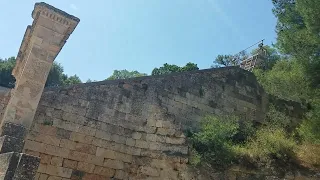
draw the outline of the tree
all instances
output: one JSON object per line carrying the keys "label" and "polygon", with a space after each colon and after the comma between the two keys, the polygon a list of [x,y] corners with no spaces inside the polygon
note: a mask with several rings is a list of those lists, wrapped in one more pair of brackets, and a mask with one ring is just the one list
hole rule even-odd
{"label": "tree", "polygon": [[180,67],[176,65],[173,65],[165,63],[162,67],[156,68],[153,69],[152,74],[153,75],[160,75],[167,74],[175,72],[183,72],[188,71],[199,70],[199,69],[196,64],[190,62],[185,65],[186,66]]}
{"label": "tree", "polygon": [[63,75],[63,71],[64,71],[62,66],[60,65],[62,64],[59,64],[55,62],[54,62],[51,68],[47,79],[46,84],[45,86],[47,87],[51,87],[62,86],[64,83]]}
{"label": "tree", "polygon": [[125,79],[132,78],[136,77],[147,76],[147,74],[138,72],[139,71],[129,71],[125,69],[123,70],[114,70],[113,74],[109,77],[108,76],[107,80]]}
{"label": "tree", "polygon": [[69,77],[65,75],[64,78],[63,86],[64,85],[66,86],[69,85],[77,84],[81,83],[81,82],[80,78],[76,75],[74,75]]}
{"label": "tree", "polygon": [[218,55],[214,61],[214,65],[211,67],[221,67],[234,66],[238,66],[242,60],[246,59],[248,56],[246,52],[244,51],[241,52],[235,55]]}
{"label": "tree", "polygon": [[273,0],[274,7],[273,12],[277,18],[278,22],[276,27],[277,37],[277,46],[281,51],[283,53],[296,58],[298,62],[302,64],[308,77],[311,81],[313,86],[319,86],[320,84],[320,15],[320,0]]}
{"label": "tree", "polygon": [[9,88],[13,88],[15,83],[15,79],[11,74],[12,71],[15,65],[15,57],[11,57],[7,59],[0,59],[0,86],[1,86]]}

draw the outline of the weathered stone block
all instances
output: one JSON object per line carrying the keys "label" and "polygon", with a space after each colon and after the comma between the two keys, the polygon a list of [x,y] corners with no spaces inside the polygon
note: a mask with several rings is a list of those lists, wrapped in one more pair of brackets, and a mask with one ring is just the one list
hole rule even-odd
{"label": "weathered stone block", "polygon": [[47,145],[49,144],[45,145],[45,153],[48,154],[55,156],[66,158],[68,157],[70,150],[68,149],[62,148],[57,146]]}
{"label": "weathered stone block", "polygon": [[19,139],[14,137],[10,137],[10,136],[5,135],[1,137],[0,138],[0,153],[15,152],[22,152],[23,147],[24,145],[24,141],[23,139]]}
{"label": "weathered stone block", "polygon": [[106,149],[98,147],[97,149],[96,156],[101,157],[107,158],[110,159],[116,159],[116,152],[111,150]]}
{"label": "weathered stone block", "polygon": [[146,141],[140,140],[136,140],[135,148],[136,147],[146,149],[150,148],[149,147],[149,143]]}
{"label": "weathered stone block", "polygon": [[41,153],[40,156],[40,163],[43,164],[50,164],[52,156],[50,155]]}
{"label": "weathered stone block", "polygon": [[146,166],[141,166],[139,169],[139,171],[143,174],[154,177],[158,177],[160,174],[158,170],[154,168]]}
{"label": "weathered stone block", "polygon": [[113,177],[115,173],[115,170],[113,169],[99,166],[95,166],[94,170],[94,174],[100,175],[108,177]]}
{"label": "weathered stone block", "polygon": [[20,156],[19,162],[15,171],[15,174],[13,179],[22,180],[27,180],[34,179],[35,176],[40,163],[40,158],[38,157],[33,156],[21,153]]}
{"label": "weathered stone block", "polygon": [[96,154],[96,150],[97,148],[96,146],[80,143],[76,143],[75,149],[74,150],[79,152],[83,152],[89,154]]}
{"label": "weathered stone block", "polygon": [[76,169],[78,164],[78,162],[76,161],[71,160],[67,159],[64,159],[63,162],[63,167],[72,169]]}
{"label": "weathered stone block", "polygon": [[104,163],[104,166],[109,168],[116,169],[123,169],[124,167],[124,163],[123,161],[108,159],[106,159]]}
{"label": "weathered stone block", "polygon": [[17,166],[19,162],[20,154],[18,153],[11,152],[9,153],[0,154],[0,179],[3,180],[12,180],[12,179],[14,176],[15,171]]}
{"label": "weathered stone block", "polygon": [[22,125],[17,124],[8,122],[5,122],[1,128],[0,136],[2,136],[6,135],[20,139],[24,139],[26,134],[26,128]]}
{"label": "weathered stone block", "polygon": [[66,178],[70,178],[72,173],[72,169],[62,167],[58,167],[50,165],[48,165],[46,169],[46,174],[52,175],[53,176],[57,176]]}
{"label": "weathered stone block", "polygon": [[61,157],[52,157],[50,164],[54,166],[62,166],[63,160],[63,158]]}
{"label": "weathered stone block", "polygon": [[89,173],[93,173],[95,165],[93,164],[88,163],[84,162],[79,162],[77,167],[77,171],[78,170]]}
{"label": "weathered stone block", "polygon": [[70,151],[69,156],[68,154],[68,159],[74,160],[78,161],[87,162],[89,157],[89,154],[84,153],[75,151]]}
{"label": "weathered stone block", "polygon": [[126,145],[131,146],[135,146],[135,139],[131,138],[127,138],[126,141]]}
{"label": "weathered stone block", "polygon": [[142,135],[142,134],[138,132],[134,132],[132,135],[132,138],[135,139],[141,139]]}

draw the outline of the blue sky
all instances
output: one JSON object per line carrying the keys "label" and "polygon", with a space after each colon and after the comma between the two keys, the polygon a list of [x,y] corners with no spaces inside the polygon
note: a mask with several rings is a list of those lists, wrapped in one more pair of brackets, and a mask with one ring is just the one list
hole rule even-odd
{"label": "blue sky", "polygon": [[[189,62],[194,62],[202,69],[209,68],[217,54],[234,54],[264,38],[266,44],[271,44],[276,39],[275,28],[276,20],[271,11],[272,7],[271,0],[137,0],[93,0],[89,1],[79,0],[46,0],[47,3],[78,17],[81,21],[57,58],[56,61],[62,64],[66,74],[71,75],[77,74],[84,82],[88,79],[97,80],[102,80],[110,76],[115,69],[137,70],[141,72],[150,74],[154,67],[158,67],[165,63],[170,63],[182,66]],[[16,56],[23,37],[26,26],[32,23],[31,13],[36,0],[0,0],[0,58],[6,58],[12,56]]]}

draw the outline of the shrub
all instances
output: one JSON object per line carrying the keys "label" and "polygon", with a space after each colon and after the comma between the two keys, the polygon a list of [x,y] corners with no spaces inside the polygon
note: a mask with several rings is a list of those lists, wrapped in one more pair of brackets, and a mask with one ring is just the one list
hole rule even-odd
{"label": "shrub", "polygon": [[201,128],[200,132],[193,134],[192,139],[194,149],[195,149],[203,162],[208,163],[217,167],[218,168],[223,168],[235,162],[235,156],[232,150],[232,140],[235,135],[239,132],[239,126],[238,119],[234,116],[206,116],[201,122]]}
{"label": "shrub", "polygon": [[313,144],[317,144],[320,145],[320,102],[315,102],[312,104],[312,108],[311,110],[307,115],[307,119],[304,120],[297,129],[298,134],[300,135],[305,142]]}
{"label": "shrub", "polygon": [[274,160],[278,160],[282,161],[287,162],[294,157],[294,151],[296,148],[296,143],[293,138],[289,137],[286,133],[284,129],[278,128],[262,128],[256,131],[256,135],[252,138],[245,144],[241,148],[237,148],[237,152],[240,156],[244,156],[249,157],[254,161],[252,162],[261,163],[269,163]]}

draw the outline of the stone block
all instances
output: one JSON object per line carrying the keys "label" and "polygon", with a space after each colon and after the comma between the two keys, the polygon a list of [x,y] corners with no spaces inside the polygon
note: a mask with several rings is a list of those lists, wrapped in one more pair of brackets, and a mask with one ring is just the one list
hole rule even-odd
{"label": "stone block", "polygon": [[50,155],[41,153],[40,156],[40,163],[43,164],[50,164],[52,156]]}
{"label": "stone block", "polygon": [[62,180],[62,178],[61,177],[53,176],[49,176],[47,180]]}
{"label": "stone block", "polygon": [[47,134],[45,135],[55,136],[57,133],[57,128],[52,126],[44,125],[36,123],[35,123],[32,129],[32,130],[37,132],[41,134]]}
{"label": "stone block", "polygon": [[45,145],[45,153],[48,154],[55,156],[64,157],[62,158],[67,158],[69,154],[70,150],[68,149],[63,148],[56,146],[49,145]]}
{"label": "stone block", "polygon": [[93,173],[95,165],[93,164],[88,163],[84,162],[78,162],[77,170],[78,170],[88,173]]}
{"label": "stone block", "polygon": [[79,142],[87,144],[91,144],[93,140],[93,137],[92,136],[88,136],[84,134],[73,132],[71,134],[70,140],[77,142]]}
{"label": "stone block", "polygon": [[88,157],[87,161],[84,161],[95,165],[103,166],[104,160],[105,159],[94,155],[88,155]]}
{"label": "stone block", "polygon": [[27,131],[25,127],[22,125],[17,124],[8,122],[5,122],[1,128],[0,136],[4,136],[5,135],[13,137],[20,139],[24,139]]}
{"label": "stone block", "polygon": [[19,162],[20,156],[20,154],[18,153],[10,152],[8,153],[0,154],[0,179],[7,180],[12,180],[12,179],[14,176],[15,171]]}
{"label": "stone block", "polygon": [[63,160],[63,158],[61,157],[52,157],[50,164],[54,166],[62,166]]}
{"label": "stone block", "polygon": [[109,179],[105,177],[100,175],[92,174],[87,174],[87,173],[83,176],[82,180],[107,180]]}
{"label": "stone block", "polygon": [[71,178],[72,170],[72,169],[62,167],[58,167],[50,165],[48,165],[46,169],[46,174],[52,175],[53,176],[57,176],[67,178]]}
{"label": "stone block", "polygon": [[50,175],[44,174],[40,174],[39,179],[37,180],[47,180],[49,176]]}
{"label": "stone block", "polygon": [[88,174],[82,171],[77,170],[73,170],[71,175],[71,179],[74,180],[83,180],[85,175]]}
{"label": "stone block", "polygon": [[142,155],[141,154],[141,148],[138,148],[129,146],[125,149],[125,153],[128,154],[138,156]]}
{"label": "stone block", "polygon": [[171,137],[167,137],[166,139],[166,143],[173,144],[184,144],[185,142],[185,138],[179,138]]}
{"label": "stone block", "polygon": [[71,135],[71,131],[59,128],[57,128],[56,131],[56,135],[58,138],[65,139],[69,139]]}
{"label": "stone block", "polygon": [[111,134],[105,131],[100,130],[96,130],[96,132],[95,137],[106,140],[110,141],[111,139]]}
{"label": "stone block", "polygon": [[117,160],[110,159],[106,159],[104,163],[104,167],[106,167],[114,169],[124,169],[124,162]]}
{"label": "stone block", "polygon": [[10,137],[10,136],[5,135],[1,137],[0,138],[0,153],[15,152],[22,152],[22,150],[24,146],[24,141],[23,139],[19,139],[14,137]]}
{"label": "stone block", "polygon": [[135,139],[131,138],[127,138],[126,141],[126,145],[131,146],[135,146]]}
{"label": "stone block", "polygon": [[136,147],[146,149],[150,148],[149,147],[149,143],[146,141],[140,140],[136,140],[135,148]]}
{"label": "stone block", "polygon": [[20,156],[19,162],[15,171],[15,174],[13,179],[26,180],[34,179],[35,176],[40,163],[40,158],[38,157],[33,156],[21,153]]}
{"label": "stone block", "polygon": [[135,139],[141,139],[142,135],[142,134],[138,132],[134,132],[132,135],[132,138]]}
{"label": "stone block", "polygon": [[76,143],[75,149],[73,150],[80,152],[86,153],[89,154],[94,154],[92,155],[96,154],[97,147],[93,145],[86,144],[80,143]]}
{"label": "stone block", "polygon": [[158,138],[156,134],[146,134],[146,139],[147,141],[151,141],[156,142]]}
{"label": "stone block", "polygon": [[75,151],[70,151],[69,156],[68,154],[68,159],[74,160],[78,161],[87,162],[89,157],[89,154],[84,153]]}
{"label": "stone block", "polygon": [[38,169],[38,171],[36,172],[42,173],[46,173],[47,165],[48,164],[41,164],[40,162]]}
{"label": "stone block", "polygon": [[116,172],[114,176],[116,179],[127,179],[128,177],[128,173],[122,170],[116,170]]}
{"label": "stone block", "polygon": [[112,134],[111,139],[113,141],[120,144],[126,144],[126,137],[115,134]]}
{"label": "stone block", "polygon": [[129,163],[133,162],[132,161],[132,155],[122,153],[118,152],[116,152],[115,155],[115,159],[118,160]]}
{"label": "stone block", "polygon": [[25,142],[24,149],[30,150],[38,152],[45,153],[45,148],[46,144],[33,141],[29,140],[26,140]]}
{"label": "stone block", "polygon": [[158,177],[160,174],[158,170],[154,168],[147,166],[141,166],[139,169],[139,171],[143,174],[154,177]]}
{"label": "stone block", "polygon": [[98,147],[96,152],[96,156],[110,159],[116,159],[116,152],[111,150],[106,149]]}
{"label": "stone block", "polygon": [[165,135],[168,135],[170,136],[174,135],[176,131],[175,130],[175,129],[160,128],[157,128],[157,130],[156,134],[163,135],[167,136]]}
{"label": "stone block", "polygon": [[79,132],[83,133],[83,134],[91,136],[95,136],[97,129],[87,126],[81,126],[79,130]]}
{"label": "stone block", "polygon": [[113,177],[115,173],[115,170],[113,169],[99,166],[95,166],[94,170],[94,174],[100,175],[108,177]]}
{"label": "stone block", "polygon": [[78,165],[78,162],[76,161],[71,160],[67,159],[64,159],[63,162],[63,167],[72,169],[76,169]]}
{"label": "stone block", "polygon": [[60,141],[60,145],[59,146],[66,149],[75,150],[77,143],[73,141],[67,139],[63,139]]}

